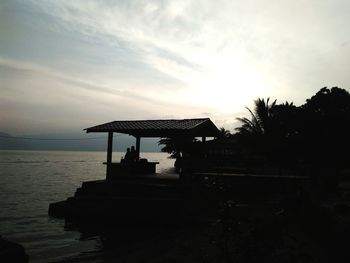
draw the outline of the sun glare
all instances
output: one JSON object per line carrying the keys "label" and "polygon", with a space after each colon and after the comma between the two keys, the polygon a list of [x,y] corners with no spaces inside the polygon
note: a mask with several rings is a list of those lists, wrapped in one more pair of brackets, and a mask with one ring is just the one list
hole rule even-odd
{"label": "sun glare", "polygon": [[194,81],[195,102],[201,105],[206,105],[226,113],[240,111],[245,106],[246,102],[251,100],[264,89],[264,84],[261,77],[259,76],[254,68],[248,66],[240,60],[228,59],[222,58],[224,59],[216,59],[209,63],[208,64],[208,70],[202,74],[201,78]]}

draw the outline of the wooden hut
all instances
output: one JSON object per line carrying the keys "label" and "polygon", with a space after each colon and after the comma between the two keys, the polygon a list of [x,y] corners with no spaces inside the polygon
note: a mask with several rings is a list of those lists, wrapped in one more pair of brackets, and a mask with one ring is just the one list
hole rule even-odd
{"label": "wooden hut", "polygon": [[[95,132],[100,133],[108,133],[107,161],[105,163],[107,167],[106,172],[106,178],[109,180],[118,175],[131,175],[154,174],[156,170],[156,166],[157,162],[149,162],[145,160],[139,160],[140,154],[140,144],[141,138],[157,137],[161,138],[165,137],[172,138],[201,137],[203,142],[208,137],[214,137],[219,134],[219,130],[209,118],[197,118],[195,119],[174,119],[152,120],[137,120],[115,121],[102,124],[85,129],[87,133]],[[112,162],[112,156],[113,134],[118,133],[127,134],[135,137],[136,141],[136,162]]]}

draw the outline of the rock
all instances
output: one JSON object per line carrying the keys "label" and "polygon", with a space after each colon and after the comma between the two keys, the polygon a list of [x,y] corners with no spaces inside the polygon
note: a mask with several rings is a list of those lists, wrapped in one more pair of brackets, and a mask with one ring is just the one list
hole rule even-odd
{"label": "rock", "polygon": [[27,263],[29,259],[27,254],[25,253],[24,248],[22,245],[3,239],[0,235],[0,262],[9,263],[15,262],[18,263]]}
{"label": "rock", "polygon": [[50,216],[57,218],[64,218],[66,213],[66,201],[59,201],[61,202],[51,203],[49,206],[49,210],[48,212]]}

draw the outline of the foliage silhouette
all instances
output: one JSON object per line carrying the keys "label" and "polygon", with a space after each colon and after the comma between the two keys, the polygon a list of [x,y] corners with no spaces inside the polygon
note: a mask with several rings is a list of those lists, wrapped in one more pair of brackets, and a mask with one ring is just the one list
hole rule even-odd
{"label": "foliage silhouette", "polygon": [[286,102],[281,104],[277,104],[276,100],[269,104],[269,99],[265,100],[259,98],[254,101],[255,107],[253,111],[247,108],[252,118],[237,118],[243,124],[236,129],[240,147],[245,149],[245,158],[250,159],[257,155],[261,165],[272,165],[278,167],[287,167],[301,170],[307,174],[317,178],[322,181],[324,185],[331,187],[336,183],[341,169],[349,165],[350,159],[348,155],[344,154],[350,147],[350,95],[346,90],[335,87],[329,89],[325,86],[309,99],[307,99],[305,104],[297,107],[292,103]]}
{"label": "foliage silhouette", "polygon": [[219,130],[220,132],[218,136],[217,135],[216,139],[221,139],[230,138],[231,136],[231,134],[229,130],[227,130],[223,127],[222,126]]}
{"label": "foliage silhouette", "polygon": [[192,143],[197,141],[197,139],[193,137],[189,136],[180,136],[182,137],[162,138],[160,139],[158,143],[160,145],[164,145],[161,149],[162,152],[166,152],[169,153],[171,158],[177,158],[182,156],[184,151],[193,144]]}
{"label": "foliage silhouette", "polygon": [[271,113],[276,103],[276,99],[270,106],[269,103],[269,98],[266,99],[266,103],[264,99],[259,98],[253,102],[255,105],[254,112],[247,107],[245,108],[249,111],[251,115],[251,121],[247,118],[238,118],[236,119],[243,123],[243,125],[242,126],[237,128],[237,131],[242,134],[257,134],[255,135],[265,134],[269,132],[270,128]]}

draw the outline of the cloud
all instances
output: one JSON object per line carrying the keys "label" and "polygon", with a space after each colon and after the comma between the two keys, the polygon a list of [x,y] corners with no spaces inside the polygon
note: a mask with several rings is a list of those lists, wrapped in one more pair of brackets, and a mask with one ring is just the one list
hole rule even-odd
{"label": "cloud", "polygon": [[[248,1],[242,4],[230,1],[203,1],[199,6],[197,1],[130,1],[115,2],[85,1],[83,5],[80,1],[68,1],[50,2],[34,1],[37,7],[47,14],[52,15],[63,28],[74,30],[92,39],[99,39],[103,42],[117,43],[122,42],[140,55],[142,62],[167,75],[182,82],[196,93],[204,81],[216,82],[224,77],[226,82],[220,84],[227,87],[215,87],[223,92],[229,88],[241,92],[241,87],[236,87],[237,84],[244,89],[252,89],[254,93],[267,94],[286,85],[288,90],[304,78],[306,87],[319,83],[307,77],[310,73],[325,72],[316,61],[320,58],[326,63],[333,61],[332,54],[327,54],[327,50],[336,49],[334,55],[339,56],[337,46],[346,41],[349,35],[349,30],[345,23],[349,21],[345,10],[349,10],[349,5],[344,1],[333,2],[327,1],[321,3],[317,1],[300,2],[280,1]],[[231,67],[233,71],[242,68],[249,69],[238,73],[236,78],[209,73],[218,69],[222,70],[216,61],[223,61],[232,61],[225,66]],[[248,83],[253,78],[260,78],[257,83]],[[240,79],[241,74],[251,75]],[[327,75],[327,81],[332,78]]]}
{"label": "cloud", "polygon": [[[76,105],[81,105],[75,118],[85,119],[88,114],[93,121],[113,119],[120,116],[127,118],[149,118],[163,116],[195,117],[206,111],[220,123],[232,126],[236,115],[258,97],[276,98],[280,101],[290,100],[299,105],[323,86],[338,86],[349,89],[350,77],[347,71],[350,65],[350,45],[346,45],[350,39],[349,19],[350,5],[348,1],[252,1],[193,1],[189,0],[169,1],[132,0],[128,1],[52,1],[31,0],[9,2],[1,5],[6,15],[0,17],[0,29],[4,40],[0,51],[2,70],[9,74],[3,74],[2,87],[5,91],[1,98],[12,105],[15,113],[22,114],[13,105],[23,103],[28,118],[34,104],[45,104],[38,94],[47,94],[49,101],[56,105],[52,94],[56,94],[68,117]],[[29,96],[32,105],[24,99],[27,94],[35,94],[40,97]],[[54,112],[59,112],[59,108],[51,108]]]}
{"label": "cloud", "polygon": [[83,96],[84,93],[76,89],[82,89],[86,91],[89,91],[102,96],[117,96],[123,99],[135,100],[136,103],[141,102],[152,104],[162,104],[162,102],[132,91],[126,90],[119,90],[115,88],[111,88],[91,82],[70,76],[56,70],[46,67],[41,66],[27,62],[4,59],[0,57],[0,68],[7,69],[13,72],[18,76],[27,73],[31,75],[41,76],[43,78],[56,79],[58,82],[72,86],[74,86],[76,93]]}
{"label": "cloud", "polygon": [[101,86],[96,83],[84,81],[62,73],[52,69],[26,62],[17,61],[0,58],[0,77],[2,81],[0,85],[2,92],[0,96],[1,105],[0,110],[2,129],[14,134],[29,132],[39,132],[43,130],[55,132],[68,129],[70,131],[79,130],[83,127],[113,120],[132,119],[158,119],[171,114],[177,118],[198,117],[202,109],[176,101],[170,102],[150,98],[141,94],[126,90],[122,91]]}

